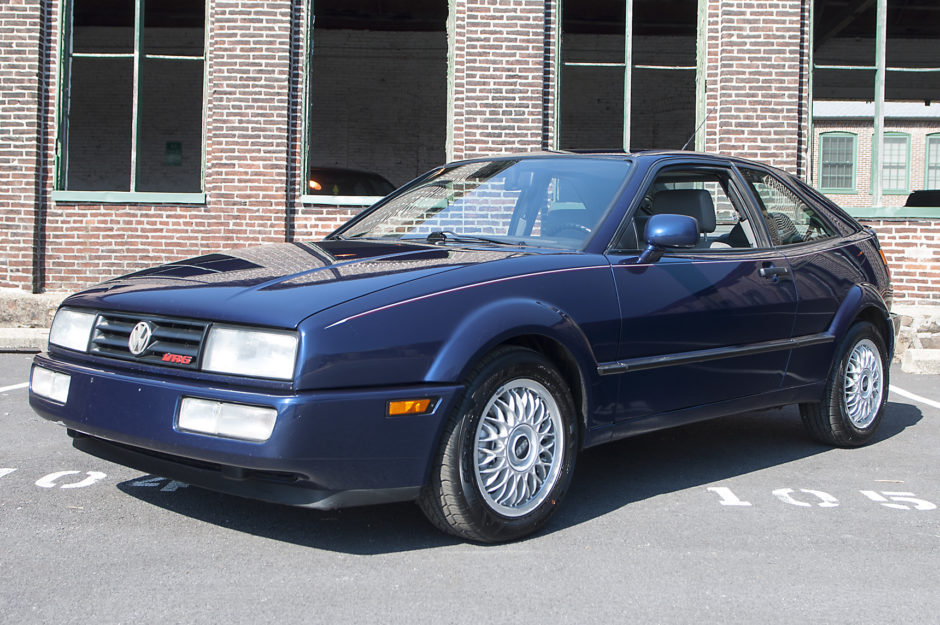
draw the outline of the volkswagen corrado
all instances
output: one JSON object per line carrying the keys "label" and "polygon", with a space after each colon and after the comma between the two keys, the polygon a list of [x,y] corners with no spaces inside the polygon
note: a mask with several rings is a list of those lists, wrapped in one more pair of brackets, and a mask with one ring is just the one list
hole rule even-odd
{"label": "volkswagen corrado", "polygon": [[48,352],[34,358],[29,402],[42,417],[64,424],[76,448],[115,462],[210,489],[267,501],[322,509],[415,499],[434,526],[465,539],[492,542],[522,537],[543,527],[566,495],[580,450],[619,438],[744,411],[797,404],[810,436],[828,444],[850,448],[871,441],[882,417],[896,332],[888,269],[875,234],[794,176],[750,161],[686,152],[646,152],[634,154],[538,154],[463,161],[443,166],[415,179],[318,242],[293,242],[199,256],[113,279],[67,298],[58,310],[50,331]]}

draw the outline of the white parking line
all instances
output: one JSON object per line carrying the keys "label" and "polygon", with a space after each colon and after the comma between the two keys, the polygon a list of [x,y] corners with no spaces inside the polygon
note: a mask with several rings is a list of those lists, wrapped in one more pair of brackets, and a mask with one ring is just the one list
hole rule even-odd
{"label": "white parking line", "polygon": [[935,401],[918,395],[901,388],[893,385],[889,385],[889,389],[891,393],[895,393],[902,396],[917,402],[919,402],[935,408],[940,409],[940,402]]}
{"label": "white parking line", "polygon": [[27,382],[5,387],[0,387],[0,393],[3,393],[28,387],[29,383]]}

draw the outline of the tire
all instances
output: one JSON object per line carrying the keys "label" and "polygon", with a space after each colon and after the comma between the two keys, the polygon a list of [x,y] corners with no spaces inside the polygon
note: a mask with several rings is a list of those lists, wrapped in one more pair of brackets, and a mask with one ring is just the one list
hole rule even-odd
{"label": "tire", "polygon": [[882,418],[884,406],[887,400],[889,375],[884,342],[875,327],[870,322],[857,322],[850,329],[840,345],[830,372],[822,402],[800,405],[801,418],[812,437],[821,442],[841,447],[857,447],[868,443],[874,436]]}
{"label": "tire", "polygon": [[537,531],[545,525],[560,503],[570,483],[578,448],[578,429],[573,400],[569,388],[555,367],[537,352],[525,348],[509,347],[495,350],[473,369],[463,400],[448,419],[428,483],[422,490],[418,502],[425,515],[438,529],[465,539],[481,542],[496,542],[512,540]]}

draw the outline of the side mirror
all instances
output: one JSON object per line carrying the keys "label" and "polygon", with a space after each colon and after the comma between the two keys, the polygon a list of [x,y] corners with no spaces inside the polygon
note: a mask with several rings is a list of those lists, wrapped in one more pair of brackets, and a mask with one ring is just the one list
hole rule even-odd
{"label": "side mirror", "polygon": [[647,247],[637,260],[638,264],[643,264],[656,262],[668,248],[694,248],[699,242],[700,234],[697,220],[690,216],[674,214],[658,214],[652,216],[647,223],[644,236]]}

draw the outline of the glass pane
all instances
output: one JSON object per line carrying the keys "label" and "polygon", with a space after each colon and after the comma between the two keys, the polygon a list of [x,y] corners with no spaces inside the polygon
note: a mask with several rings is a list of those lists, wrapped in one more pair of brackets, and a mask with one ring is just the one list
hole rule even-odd
{"label": "glass pane", "polygon": [[65,188],[69,190],[95,190],[128,191],[130,182],[132,79],[132,59],[75,58],[72,63],[67,145],[67,176]]}
{"label": "glass pane", "polygon": [[633,65],[686,66],[696,66],[697,56],[698,0],[634,0],[633,11]]}
{"label": "glass pane", "polygon": [[770,174],[743,168],[742,172],[760,202],[760,206],[769,234],[774,245],[784,245],[833,237],[836,232],[828,223],[780,180]]}
{"label": "glass pane", "polygon": [[[307,126],[307,174],[328,169],[351,169],[380,176],[397,186],[440,164],[446,157],[447,107],[447,62],[446,3],[425,10],[426,3],[382,2],[350,2],[342,0],[315,0],[314,7],[317,14],[312,41],[313,47],[309,70],[309,102]],[[397,22],[398,8],[410,17]],[[332,195],[332,185],[324,189]]]}
{"label": "glass pane", "polygon": [[553,158],[546,159],[502,160],[466,163],[440,170],[433,175],[412,184],[342,234],[350,238],[416,238],[440,241],[481,236],[516,245],[547,245],[553,247],[576,248],[595,227],[615,199],[632,163],[620,160]]}
{"label": "glass pane", "polygon": [[820,186],[826,189],[849,189],[853,187],[854,151],[854,138],[849,136],[824,136],[821,138],[822,168]]}
{"label": "glass pane", "polygon": [[940,137],[929,137],[927,147],[927,168],[925,184],[925,189],[940,189]]}
{"label": "glass pane", "polygon": [[908,142],[907,137],[897,137],[887,136],[884,141],[883,176],[882,186],[885,191],[905,191],[907,187],[907,162]]}
{"label": "glass pane", "polygon": [[144,19],[144,54],[184,56],[202,56],[204,44],[205,0],[146,0]]}
{"label": "glass pane", "polygon": [[621,150],[623,142],[624,88],[624,68],[598,67],[567,67],[562,68],[560,115],[560,133],[559,140],[561,149],[598,149]]}
{"label": "glass pane", "polygon": [[[577,149],[620,150],[623,144],[625,36],[625,3],[621,0],[600,0],[591,3],[562,2],[561,79],[559,121],[559,146],[563,149]],[[596,64],[587,66],[578,64]]]}
{"label": "glass pane", "polygon": [[203,62],[188,60],[148,59],[143,62],[141,77],[137,191],[188,192],[201,192],[203,83]]}
{"label": "glass pane", "polygon": [[73,11],[73,30],[72,34],[73,52],[84,53],[133,53],[135,0],[74,0]]}
{"label": "glass pane", "polygon": [[[630,151],[645,149],[680,149],[691,139],[695,129],[695,104],[696,100],[695,71],[633,69]],[[694,139],[689,145],[690,149],[695,148]]]}

